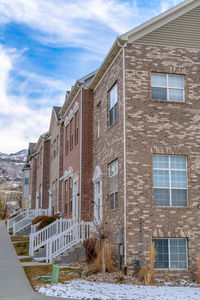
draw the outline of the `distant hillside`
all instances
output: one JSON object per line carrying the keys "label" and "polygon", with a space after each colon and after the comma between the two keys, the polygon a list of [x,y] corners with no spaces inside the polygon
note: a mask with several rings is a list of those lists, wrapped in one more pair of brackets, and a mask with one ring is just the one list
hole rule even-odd
{"label": "distant hillside", "polygon": [[16,153],[6,154],[0,152],[0,182],[7,181],[20,181],[22,178],[22,169],[26,161],[27,155],[27,150],[24,149]]}

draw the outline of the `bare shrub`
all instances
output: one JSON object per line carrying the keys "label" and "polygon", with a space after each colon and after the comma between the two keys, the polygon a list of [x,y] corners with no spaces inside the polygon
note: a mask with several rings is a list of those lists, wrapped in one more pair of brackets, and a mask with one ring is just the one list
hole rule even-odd
{"label": "bare shrub", "polygon": [[199,285],[200,283],[200,256],[198,256],[197,259],[197,279],[196,280]]}
{"label": "bare shrub", "polygon": [[60,218],[59,214],[54,214],[56,215],[49,216],[45,216],[45,218],[43,218],[39,224],[36,229],[38,231],[42,229],[55,221]]}
{"label": "bare shrub", "polygon": [[150,285],[154,285],[155,283],[154,266],[156,254],[155,245],[156,244],[152,243],[151,248],[149,253],[150,257],[150,262],[147,266],[143,266],[140,271],[139,274],[139,280],[144,282],[146,286]]}
{"label": "bare shrub", "polygon": [[32,225],[34,225],[38,223],[43,220],[46,216],[44,215],[39,216],[35,217],[32,221]]}
{"label": "bare shrub", "polygon": [[83,243],[85,249],[87,262],[90,263],[94,261],[97,257],[96,247],[97,241],[97,239],[95,238],[92,238],[85,240]]}

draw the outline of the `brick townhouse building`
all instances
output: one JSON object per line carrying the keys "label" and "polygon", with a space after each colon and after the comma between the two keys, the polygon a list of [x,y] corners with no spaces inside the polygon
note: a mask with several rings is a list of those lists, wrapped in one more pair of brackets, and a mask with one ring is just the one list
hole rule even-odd
{"label": "brick townhouse building", "polygon": [[40,208],[45,209],[49,208],[49,197],[50,175],[50,144],[49,133],[47,132],[40,136],[37,143],[36,144],[35,148],[36,152],[36,193],[35,204],[35,208]]}
{"label": "brick townhouse building", "polygon": [[[109,238],[117,251],[117,241],[123,244],[123,262],[126,272],[132,272],[133,267],[132,261],[138,257],[141,262],[148,263],[151,244],[154,240],[157,253],[155,266],[156,274],[176,278],[194,278],[196,267],[196,259],[200,254],[200,195],[199,191],[200,173],[200,20],[200,1],[192,0],[183,3],[136,28],[118,37],[98,70],[89,87],[93,92],[94,113],[93,156],[93,175],[95,210],[96,218],[102,220]],[[120,241],[120,232],[122,232],[122,240]]]}
{"label": "brick townhouse building", "polygon": [[62,210],[66,218],[73,218],[79,221],[83,220],[86,221],[91,220],[93,212],[92,204],[93,198],[93,188],[92,179],[93,163],[92,159],[93,155],[93,96],[92,91],[87,88],[96,72],[92,72],[84,77],[76,81],[76,82],[69,93],[67,93],[65,101],[60,111],[64,123],[63,144],[63,173],[60,179],[62,183]]}
{"label": "brick townhouse building", "polygon": [[49,129],[50,149],[50,181],[49,192],[51,199],[50,203],[50,208],[52,212],[53,213],[57,213],[62,211],[62,204],[61,206],[62,198],[61,200],[62,194],[62,188],[61,181],[59,180],[62,175],[63,161],[63,128],[61,118],[59,112],[61,108],[62,107],[58,107],[54,106],[52,110],[50,125]]}

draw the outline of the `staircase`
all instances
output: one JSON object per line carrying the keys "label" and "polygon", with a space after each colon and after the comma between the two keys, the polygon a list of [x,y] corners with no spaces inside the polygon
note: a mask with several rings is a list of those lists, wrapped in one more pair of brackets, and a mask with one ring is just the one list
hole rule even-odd
{"label": "staircase", "polygon": [[28,209],[10,220],[11,221],[8,228],[10,229],[13,228],[13,235],[16,235],[16,233],[20,234],[20,232],[25,231],[23,230],[27,229],[27,233],[30,233],[30,229],[28,230],[30,227],[34,218],[41,215],[49,215],[49,210],[47,209]]}
{"label": "staircase", "polygon": [[83,243],[79,243],[65,251],[63,254],[59,255],[54,259],[53,260],[53,264],[69,264],[75,260],[82,258],[85,254],[85,249],[83,245]]}
{"label": "staircase", "polygon": [[[80,223],[74,222],[72,222],[71,227],[70,227],[58,235],[56,235],[49,239],[46,250],[46,262],[48,262],[52,263],[54,259],[68,250],[77,245],[81,243],[85,240],[91,237],[91,235],[93,231],[93,223],[91,222],[87,222],[81,221]],[[76,256],[76,254],[73,255]]]}

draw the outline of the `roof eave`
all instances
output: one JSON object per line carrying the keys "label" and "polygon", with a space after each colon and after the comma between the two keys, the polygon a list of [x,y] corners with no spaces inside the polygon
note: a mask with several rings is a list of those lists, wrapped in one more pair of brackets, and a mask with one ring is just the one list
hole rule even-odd
{"label": "roof eave", "polygon": [[78,81],[76,81],[75,84],[70,92],[70,93],[67,98],[66,98],[64,103],[60,111],[60,115],[63,117],[66,111],[67,104],[70,100],[74,100],[73,99],[82,85],[84,84]]}

